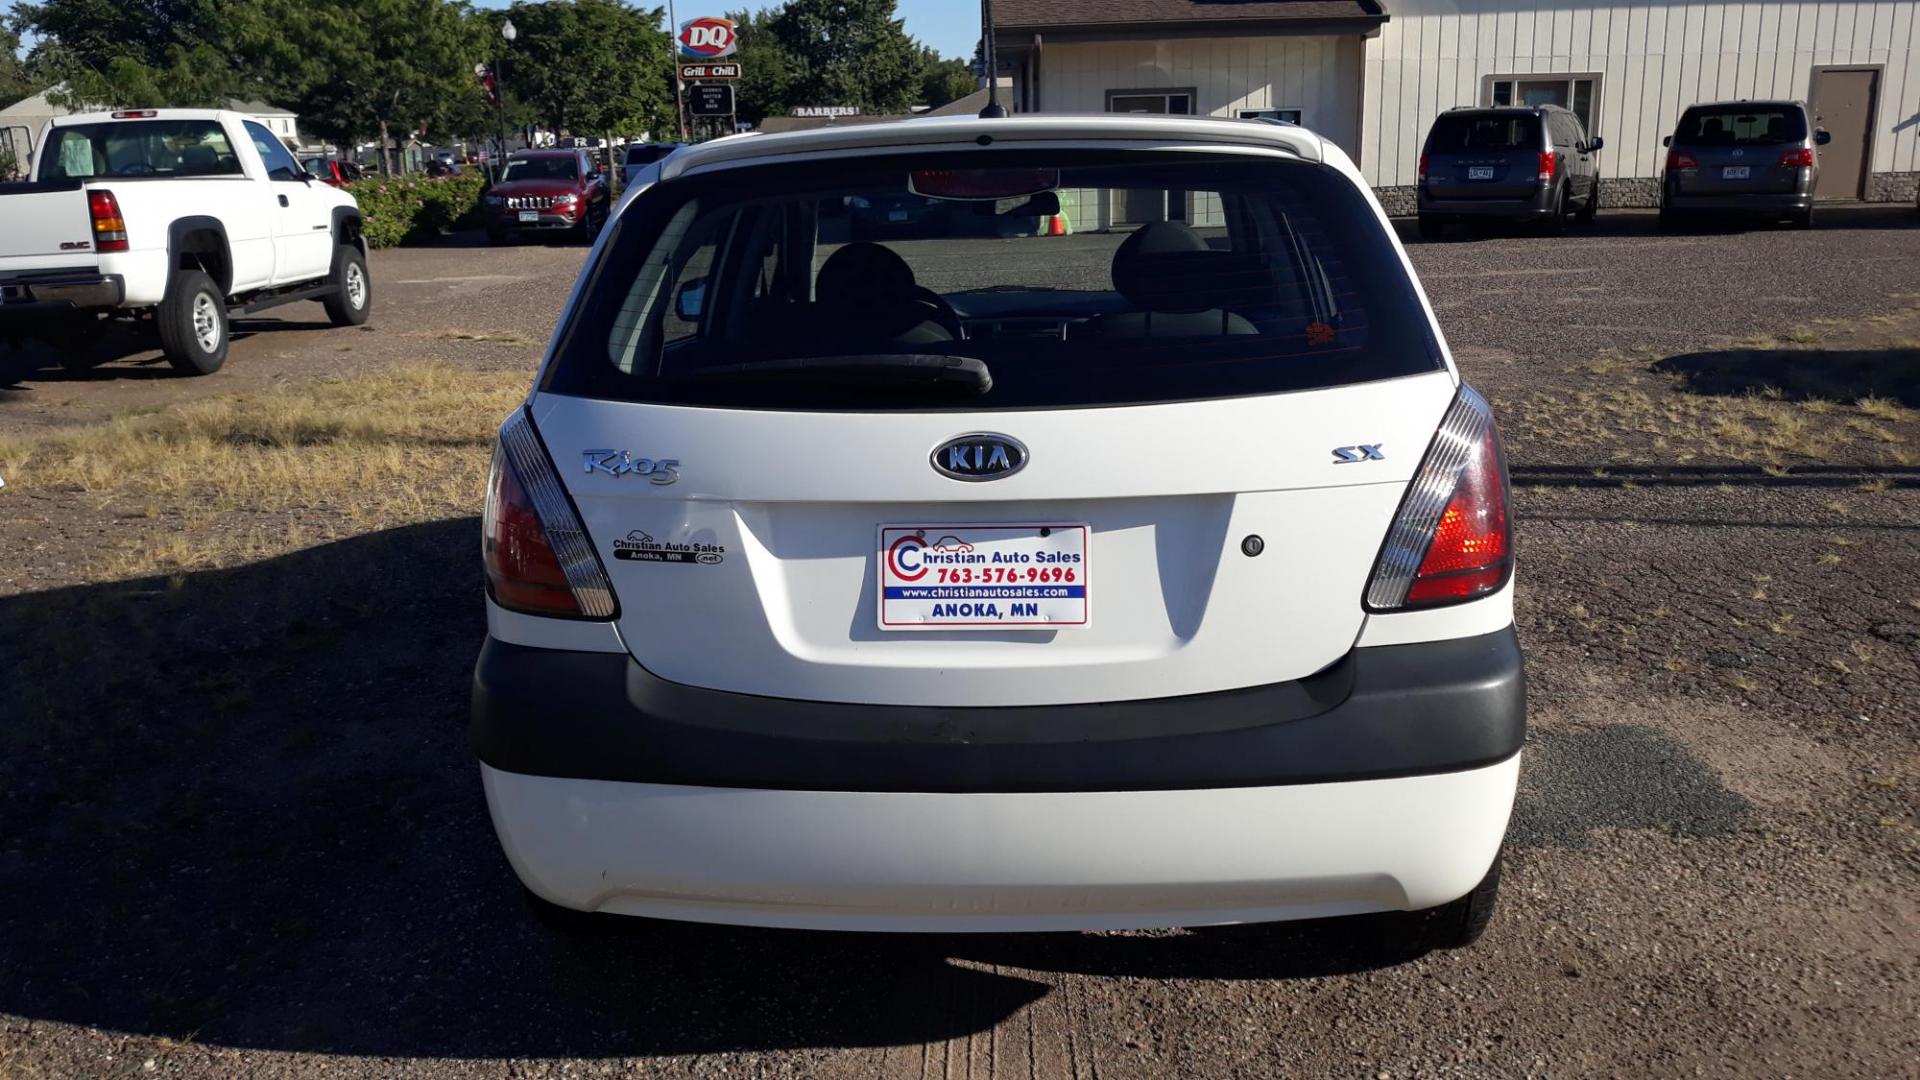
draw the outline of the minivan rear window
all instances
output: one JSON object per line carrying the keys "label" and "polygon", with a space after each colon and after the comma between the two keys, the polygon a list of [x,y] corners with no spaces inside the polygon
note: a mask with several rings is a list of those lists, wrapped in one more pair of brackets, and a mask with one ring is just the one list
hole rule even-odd
{"label": "minivan rear window", "polygon": [[621,216],[593,268],[542,386],[552,392],[634,401],[780,409],[992,409],[1135,403],[1246,395],[1356,383],[1438,370],[1445,363],[1405,266],[1371,205],[1351,182],[1327,167],[1293,160],[1203,153],[998,151],[846,158],[830,162],[739,167],[671,180],[648,190]]}
{"label": "minivan rear window", "polygon": [[1539,116],[1531,113],[1444,114],[1436,120],[1428,144],[1429,152],[1443,153],[1482,150],[1538,150],[1543,146]]}
{"label": "minivan rear window", "polygon": [[1805,114],[1799,107],[1791,105],[1764,106],[1731,105],[1689,108],[1682,116],[1675,140],[1690,145],[1708,146],[1775,145],[1799,142],[1805,139],[1807,132]]}

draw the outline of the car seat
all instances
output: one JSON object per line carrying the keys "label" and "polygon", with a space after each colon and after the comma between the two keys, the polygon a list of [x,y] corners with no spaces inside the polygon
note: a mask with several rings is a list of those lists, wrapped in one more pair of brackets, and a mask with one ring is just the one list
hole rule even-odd
{"label": "car seat", "polygon": [[1096,316],[1087,322],[1087,333],[1104,338],[1176,337],[1259,334],[1255,325],[1232,308],[1251,309],[1272,304],[1274,291],[1272,276],[1259,257],[1212,249],[1193,229],[1180,222],[1155,222],[1137,230],[1115,249],[1111,269],[1114,288],[1137,310]]}

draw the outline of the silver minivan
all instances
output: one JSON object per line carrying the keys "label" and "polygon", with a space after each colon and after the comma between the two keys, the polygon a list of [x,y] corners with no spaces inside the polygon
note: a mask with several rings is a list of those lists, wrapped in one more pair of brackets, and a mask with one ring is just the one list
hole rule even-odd
{"label": "silver minivan", "polygon": [[1738,101],[1691,105],[1682,115],[1675,132],[1664,139],[1667,150],[1660,215],[1661,227],[1674,227],[1689,217],[1701,215],[1743,215],[1789,220],[1799,228],[1811,227],[1819,169],[1817,147],[1825,145],[1831,136],[1811,123],[1805,104],[1797,101]]}

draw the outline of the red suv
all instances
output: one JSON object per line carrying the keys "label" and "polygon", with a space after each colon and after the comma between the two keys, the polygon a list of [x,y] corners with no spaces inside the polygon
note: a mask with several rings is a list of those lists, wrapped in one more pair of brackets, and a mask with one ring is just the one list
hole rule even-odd
{"label": "red suv", "polygon": [[589,153],[582,149],[516,151],[508,157],[501,178],[485,196],[487,237],[491,244],[500,244],[516,233],[539,230],[571,232],[590,242],[607,218],[610,205],[610,188]]}

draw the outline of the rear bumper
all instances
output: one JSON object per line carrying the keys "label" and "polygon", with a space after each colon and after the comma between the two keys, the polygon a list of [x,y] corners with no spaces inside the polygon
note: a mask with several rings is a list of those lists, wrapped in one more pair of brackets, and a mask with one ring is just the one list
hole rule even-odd
{"label": "rear bumper", "polygon": [[1426,775],[1484,767],[1513,757],[1524,740],[1525,691],[1521,652],[1511,626],[1499,632],[1463,639],[1355,649],[1327,670],[1295,682],[1183,697],[1044,707],[930,707],[859,705],[779,699],[689,687],[659,679],[624,654],[535,649],[487,639],[475,669],[470,733],[478,759],[493,769],[530,776],[646,784],[841,792],[1106,792],[1316,784]]}
{"label": "rear bumper", "polygon": [[969,794],[770,791],[545,778],[481,768],[487,799],[500,841],[518,877],[534,894],[566,908],[690,921],[825,930],[969,932],[1118,929],[1271,921],[1433,907],[1465,895],[1484,875],[1501,845],[1516,787],[1519,757],[1477,769],[1404,779],[1187,791]]}
{"label": "rear bumper", "polygon": [[29,322],[58,317],[79,311],[109,309],[120,306],[125,296],[125,283],[121,276],[88,272],[0,273],[0,322]]}
{"label": "rear bumper", "polygon": [[1723,213],[1730,214],[1766,214],[1781,215],[1808,210],[1814,205],[1814,198],[1810,191],[1778,193],[1736,193],[1686,194],[1669,189],[1665,196],[1665,209],[1671,212]]}
{"label": "rear bumper", "polygon": [[1551,187],[1540,187],[1531,194],[1520,198],[1448,199],[1433,198],[1424,187],[1417,190],[1417,210],[1421,215],[1447,218],[1524,219],[1551,215],[1554,210],[1555,189]]}

